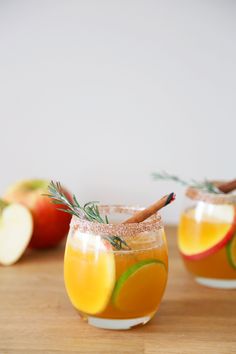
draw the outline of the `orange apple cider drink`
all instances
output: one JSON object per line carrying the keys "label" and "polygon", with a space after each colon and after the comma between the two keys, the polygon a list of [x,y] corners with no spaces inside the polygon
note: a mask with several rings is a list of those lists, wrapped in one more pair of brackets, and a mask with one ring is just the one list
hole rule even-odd
{"label": "orange apple cider drink", "polygon": [[122,224],[120,220],[125,220],[128,216],[134,214],[137,208],[117,207],[100,207],[101,212],[109,217],[109,224],[101,224],[73,217],[65,251],[64,266],[64,276],[67,293],[74,307],[79,311],[80,315],[92,325],[103,328],[118,329],[128,329],[134,326],[148,322],[158,310],[166,286],[168,270],[168,259],[167,246],[163,226],[160,216],[156,214],[143,222],[132,224]]}
{"label": "orange apple cider drink", "polygon": [[196,281],[203,285],[221,288],[236,288],[236,197],[233,193],[229,195],[221,194],[216,195],[197,190],[189,187],[186,193],[187,199],[187,206],[181,215],[178,234],[178,241],[179,249],[186,267],[195,277]]}

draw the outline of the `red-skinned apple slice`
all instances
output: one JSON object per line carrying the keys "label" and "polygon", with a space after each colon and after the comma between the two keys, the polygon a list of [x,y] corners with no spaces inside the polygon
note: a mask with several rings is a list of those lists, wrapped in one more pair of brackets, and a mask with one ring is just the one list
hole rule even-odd
{"label": "red-skinned apple slice", "polygon": [[199,260],[213,254],[225,246],[231,239],[235,233],[236,229],[236,209],[231,205],[208,205],[205,203],[197,205],[196,209],[190,209],[181,218],[179,229],[179,238],[178,242],[180,251],[183,257],[190,260]]}
{"label": "red-skinned apple slice", "polygon": [[30,241],[32,235],[33,227],[33,220],[30,212],[27,208],[22,205],[16,203],[10,204],[6,204],[2,201],[0,205],[2,207],[0,210],[0,263],[3,265],[10,265],[15,263],[21,257],[28,245]]}

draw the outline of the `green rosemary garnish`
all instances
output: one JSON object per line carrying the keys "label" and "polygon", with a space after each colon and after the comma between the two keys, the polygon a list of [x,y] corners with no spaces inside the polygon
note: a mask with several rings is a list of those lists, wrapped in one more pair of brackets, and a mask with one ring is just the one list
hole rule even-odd
{"label": "green rosemary garnish", "polygon": [[117,236],[106,236],[108,237],[103,237],[105,238],[110,242],[112,246],[118,250],[129,250],[131,249],[125,241],[121,238]]}
{"label": "green rosemary garnish", "polygon": [[[72,196],[72,201],[69,200],[63,191],[60,182],[51,181],[48,187],[49,193],[44,195],[51,198],[53,204],[63,205],[67,207],[65,208],[58,207],[58,210],[74,215],[81,219],[90,221],[94,222],[110,224],[107,215],[103,218],[100,214],[97,203],[99,202],[95,201],[87,202],[82,206],[78,201],[75,195]],[[114,248],[119,250],[124,249],[130,249],[126,242],[121,238],[117,236],[108,236],[104,238],[106,238],[111,244]]]}
{"label": "green rosemary garnish", "polygon": [[192,179],[189,181],[184,180],[179,177],[175,175],[168,174],[166,171],[158,173],[153,173],[152,175],[154,179],[158,180],[162,180],[173,181],[178,183],[184,186],[192,187],[195,188],[200,189],[207,192],[217,194],[222,192],[211,182],[206,179],[204,181],[200,182],[193,179]]}

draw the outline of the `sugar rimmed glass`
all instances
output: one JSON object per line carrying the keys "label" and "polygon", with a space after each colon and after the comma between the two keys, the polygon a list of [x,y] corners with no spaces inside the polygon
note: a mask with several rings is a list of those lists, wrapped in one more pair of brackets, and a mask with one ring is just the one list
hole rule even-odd
{"label": "sugar rimmed glass", "polygon": [[[71,302],[78,311],[82,318],[92,325],[100,328],[115,329],[129,329],[135,326],[145,324],[152,318],[159,308],[166,287],[168,271],[168,253],[163,224],[160,215],[156,214],[142,223],[121,224],[141,208],[122,206],[99,206],[100,215],[108,215],[109,224],[102,224],[80,219],[73,215],[67,240],[64,261],[64,276],[66,289]],[[121,249],[114,248],[114,240],[120,240]]]}
{"label": "sugar rimmed glass", "polygon": [[228,289],[236,289],[236,194],[215,194],[206,192],[196,188],[189,187],[186,191],[184,206],[179,225],[178,236],[178,245],[186,268],[194,275],[196,281],[205,286]]}

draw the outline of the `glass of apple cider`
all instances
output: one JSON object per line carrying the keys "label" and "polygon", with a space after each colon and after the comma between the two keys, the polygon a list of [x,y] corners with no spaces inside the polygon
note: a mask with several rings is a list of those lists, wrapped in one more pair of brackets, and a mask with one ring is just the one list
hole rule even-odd
{"label": "glass of apple cider", "polygon": [[115,329],[129,329],[135,326],[145,324],[152,318],[159,308],[167,282],[168,268],[168,257],[167,244],[161,218],[157,213],[143,222],[122,224],[122,222],[141,209],[131,207],[119,206],[99,206],[100,214],[108,217],[109,223],[105,224],[83,220],[73,216],[67,241],[64,260],[64,277],[66,289],[71,302],[82,318],[92,325],[100,328]]}
{"label": "glass of apple cider", "polygon": [[220,288],[231,289],[236,288],[236,194],[218,194],[208,193],[191,187],[186,190],[186,195],[185,206],[180,219],[178,234],[178,243],[179,249],[186,267],[194,276],[196,281],[201,284],[206,286]]}

